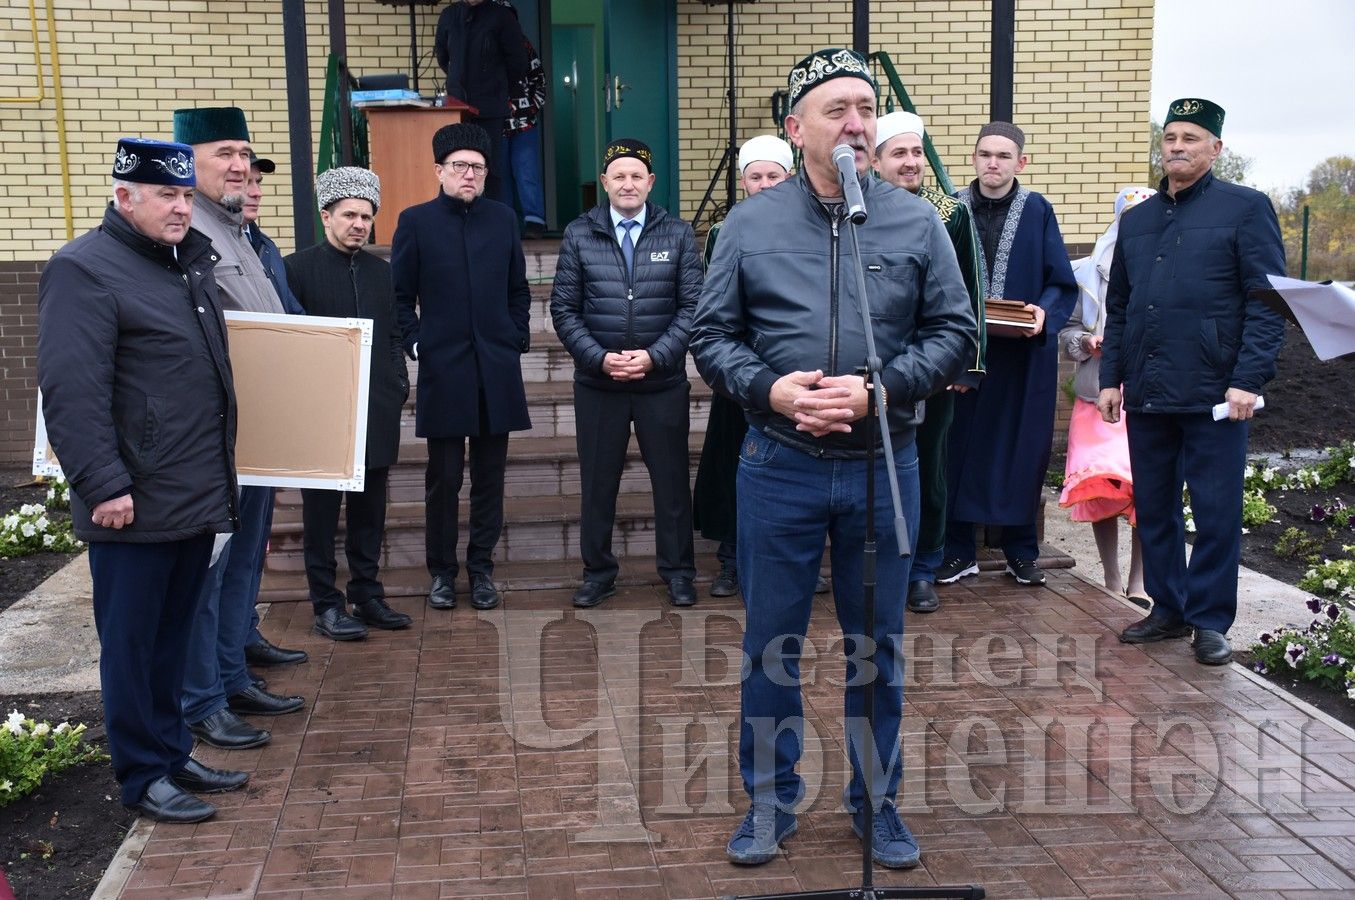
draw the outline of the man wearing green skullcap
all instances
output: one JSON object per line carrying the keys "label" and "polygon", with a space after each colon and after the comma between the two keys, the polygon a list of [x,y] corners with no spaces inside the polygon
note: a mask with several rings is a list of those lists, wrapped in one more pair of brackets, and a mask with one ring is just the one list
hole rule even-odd
{"label": "man wearing green skullcap", "polygon": [[[1216,179],[1210,169],[1222,150],[1223,108],[1203,98],[1185,98],[1170,104],[1162,140],[1163,178],[1159,193],[1127,211],[1122,218],[1108,286],[1098,405],[1105,421],[1117,422],[1122,408],[1132,413],[1126,421],[1147,593],[1156,601],[1150,615],[1120,633],[1122,643],[1147,643],[1194,634],[1194,656],[1202,664],[1223,665],[1232,657],[1226,634],[1235,616],[1248,424],[1265,383],[1271,379],[1284,334],[1283,319],[1252,294],[1268,285],[1267,274],[1285,274],[1285,253],[1276,215],[1267,196],[1255,190]],[[1187,485],[1198,531],[1188,566],[1184,554],[1183,484]],[[1216,422],[1211,410],[1226,403],[1226,415]]]}

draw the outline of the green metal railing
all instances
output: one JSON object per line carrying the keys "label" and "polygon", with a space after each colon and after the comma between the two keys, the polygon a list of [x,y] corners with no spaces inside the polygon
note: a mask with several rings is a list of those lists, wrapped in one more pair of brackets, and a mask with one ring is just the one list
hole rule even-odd
{"label": "green metal railing", "polygon": [[[882,50],[868,56],[877,82],[878,107],[883,113],[894,112],[896,107],[914,114],[918,112],[888,54]],[[924,151],[939,189],[948,195],[955,193],[955,188],[929,135],[924,135],[923,140]],[[789,112],[788,95],[785,90],[777,90],[771,96],[772,117],[783,140],[787,137],[784,122]],[[801,164],[800,150],[795,150],[795,164],[798,168]]]}

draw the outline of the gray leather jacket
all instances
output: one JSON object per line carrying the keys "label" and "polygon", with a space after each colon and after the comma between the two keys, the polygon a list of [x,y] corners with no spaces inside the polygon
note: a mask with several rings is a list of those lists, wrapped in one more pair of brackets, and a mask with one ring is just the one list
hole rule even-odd
{"label": "gray leather jacket", "polygon": [[[722,226],[697,312],[691,348],[701,375],[714,389],[741,403],[749,423],[779,442],[821,457],[855,457],[865,453],[864,428],[817,438],[795,430],[795,423],[770,409],[771,384],[788,372],[821,370],[828,375],[851,374],[864,364],[866,350],[847,223],[833,217],[812,193],[807,179],[799,174],[736,205]],[[885,365],[881,380],[887,392],[889,426],[898,445],[911,441],[926,398],[951,383],[962,373],[972,350],[976,325],[953,247],[933,206],[913,194],[869,177],[861,180],[869,220],[857,229],[877,350]]]}

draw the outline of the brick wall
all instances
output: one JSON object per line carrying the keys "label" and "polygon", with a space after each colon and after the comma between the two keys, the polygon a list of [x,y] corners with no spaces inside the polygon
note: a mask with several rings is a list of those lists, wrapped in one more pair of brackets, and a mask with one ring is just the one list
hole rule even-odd
{"label": "brick wall", "polygon": [[22,464],[32,458],[37,387],[36,360],[37,322],[37,288],[42,262],[0,262],[0,464]]}

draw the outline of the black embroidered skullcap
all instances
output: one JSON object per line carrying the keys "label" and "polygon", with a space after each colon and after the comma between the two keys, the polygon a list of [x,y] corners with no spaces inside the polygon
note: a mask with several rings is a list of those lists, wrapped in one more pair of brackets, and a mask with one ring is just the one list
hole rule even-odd
{"label": "black embroidered skullcap", "polygon": [[112,172],[114,179],[135,183],[194,187],[196,183],[193,148],[187,144],[130,137],[124,137],[119,140]]}
{"label": "black embroidered skullcap", "polygon": [[864,57],[854,50],[841,48],[826,48],[814,52],[797,63],[791,70],[788,77],[788,104],[792,109],[806,93],[815,87],[838,77],[854,77],[862,79],[876,89],[877,84]]}
{"label": "black embroidered skullcap", "polygon": [[653,173],[652,152],[648,145],[636,139],[628,138],[620,138],[609,143],[605,149],[602,161],[602,172],[605,174],[610,164],[614,161],[621,158],[634,158],[640,160],[646,167],[649,172]]}

